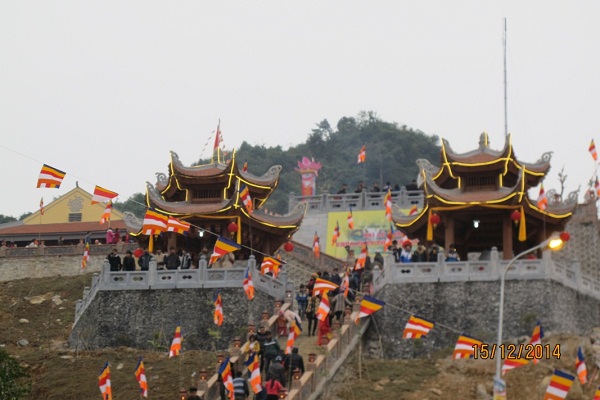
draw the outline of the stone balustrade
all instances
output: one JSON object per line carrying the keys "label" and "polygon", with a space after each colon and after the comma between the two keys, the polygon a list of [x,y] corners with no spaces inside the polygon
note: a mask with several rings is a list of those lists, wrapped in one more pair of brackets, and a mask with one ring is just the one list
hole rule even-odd
{"label": "stone balustrade", "polygon": [[[48,256],[54,256],[83,255],[85,247],[82,243],[77,245],[53,246],[46,246],[42,245],[37,247],[12,247],[0,246],[0,257],[4,257],[8,258],[13,257],[25,257]],[[116,247],[119,253],[123,253],[128,250],[133,251],[139,247],[137,243],[130,243],[120,242],[116,244],[95,244],[90,246],[90,255],[103,255],[105,256],[110,253]]]}

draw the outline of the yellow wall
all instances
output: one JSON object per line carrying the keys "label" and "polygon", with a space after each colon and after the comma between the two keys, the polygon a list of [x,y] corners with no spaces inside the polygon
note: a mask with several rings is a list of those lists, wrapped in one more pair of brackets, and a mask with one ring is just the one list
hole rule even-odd
{"label": "yellow wall", "polygon": [[[91,204],[92,195],[79,187],[77,187],[50,203],[50,195],[44,196],[44,215],[40,214],[39,210],[23,220],[24,225],[62,223],[69,223],[69,213],[81,213],[82,217],[81,222],[99,222],[106,207],[106,203]],[[123,219],[123,214],[112,207],[111,220],[119,220]]]}

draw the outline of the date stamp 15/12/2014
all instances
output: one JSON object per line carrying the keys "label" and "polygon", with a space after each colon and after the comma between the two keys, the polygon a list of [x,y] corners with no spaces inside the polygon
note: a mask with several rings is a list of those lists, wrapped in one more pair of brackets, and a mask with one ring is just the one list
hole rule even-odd
{"label": "date stamp 15/12/2014", "polygon": [[499,354],[501,359],[506,360],[526,359],[528,360],[539,359],[537,360],[554,358],[559,360],[561,356],[560,343],[553,346],[549,344],[509,344],[505,345],[489,344],[473,345],[474,352],[473,357],[475,359],[495,359],[497,351]]}

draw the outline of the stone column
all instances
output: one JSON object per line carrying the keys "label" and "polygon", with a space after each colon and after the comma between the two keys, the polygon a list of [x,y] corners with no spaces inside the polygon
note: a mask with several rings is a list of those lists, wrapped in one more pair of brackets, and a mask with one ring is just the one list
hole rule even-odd
{"label": "stone column", "polygon": [[509,216],[504,216],[502,221],[503,235],[503,260],[509,260],[513,258],[513,230]]}
{"label": "stone column", "polygon": [[445,241],[444,245],[445,249],[445,254],[448,254],[449,245],[454,244],[455,238],[455,220],[453,215],[448,212],[445,216],[444,226],[445,224]]}

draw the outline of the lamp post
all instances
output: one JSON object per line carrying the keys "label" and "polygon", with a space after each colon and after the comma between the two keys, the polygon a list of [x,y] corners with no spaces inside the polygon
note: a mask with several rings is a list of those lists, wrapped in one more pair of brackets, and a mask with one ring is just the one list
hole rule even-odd
{"label": "lamp post", "polygon": [[548,248],[554,251],[561,249],[565,241],[561,238],[564,236],[557,233],[553,233],[548,239],[533,247],[520,253],[511,260],[505,268],[501,276],[499,307],[498,331],[495,362],[496,360],[496,369],[494,387],[494,400],[499,399],[505,399],[504,386],[501,376],[501,358],[500,345],[502,344],[503,328],[503,317],[504,297],[505,279],[508,271],[516,261],[525,255],[533,252],[539,249]]}

